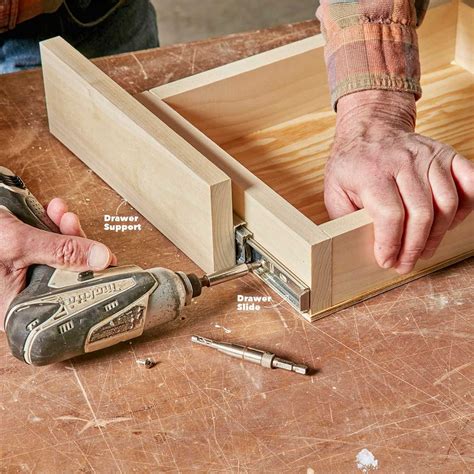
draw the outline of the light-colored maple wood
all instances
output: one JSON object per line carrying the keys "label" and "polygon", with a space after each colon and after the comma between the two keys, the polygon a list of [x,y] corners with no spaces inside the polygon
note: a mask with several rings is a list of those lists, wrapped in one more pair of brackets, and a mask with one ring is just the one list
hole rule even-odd
{"label": "light-colored maple wood", "polygon": [[[318,224],[325,222],[328,218],[323,199],[324,168],[334,131],[335,117],[329,106],[329,97],[324,60],[322,34],[313,37],[152,89],[151,92],[161,98],[185,118],[247,167],[308,217]],[[426,72],[438,69],[450,63],[454,55],[457,17],[457,1],[445,1],[428,12],[424,23],[419,32],[419,38],[422,67]],[[292,177],[282,181],[281,175]],[[300,189],[304,191],[291,193],[295,189]]]}
{"label": "light-colored maple wood", "polygon": [[417,31],[422,74],[425,74],[444,66],[448,65],[454,58],[456,39],[457,19],[457,15],[459,0],[443,1],[441,5],[432,1],[422,24]]}
{"label": "light-colored maple wood", "polygon": [[[221,145],[225,150],[315,223],[322,224],[329,219],[323,202],[324,169],[333,139],[335,128],[335,116],[328,104],[326,108],[271,127],[251,133]],[[474,93],[473,75],[457,65],[447,65],[422,77],[423,97],[418,103],[417,131],[430,137],[449,144],[464,156],[474,160],[474,130],[473,115]]]}
{"label": "light-colored maple wood", "polygon": [[235,260],[232,214],[231,182],[224,172],[211,163],[182,138],[161,122],[143,106],[61,38],[55,38],[41,43],[42,63],[49,123],[51,132],[103,179],[200,266],[207,271],[224,269],[234,264]]}
{"label": "light-colored maple wood", "polygon": [[[418,104],[417,132],[451,145],[464,156],[474,161],[474,76],[457,65],[448,65],[422,77],[423,97]],[[402,281],[392,270],[384,270],[378,267],[373,256],[372,247],[373,243],[372,222],[366,212],[362,211],[323,224],[319,227],[327,234],[332,236],[332,270],[332,305],[340,304],[354,299],[376,287],[391,286]],[[474,254],[474,215],[472,215],[457,228],[448,232],[436,254],[428,261],[420,261],[409,278],[425,271],[431,266],[435,267],[457,255],[468,256]]]}
{"label": "light-colored maple wood", "polygon": [[[73,53],[50,54],[45,70],[48,106],[52,108],[52,131],[85,161],[96,168],[124,195],[136,195],[139,181],[125,182],[123,170],[137,172],[135,167],[122,158],[120,172],[113,172],[111,150],[134,155],[136,145],[143,151],[138,156],[147,156],[147,166],[157,161],[150,156],[160,150],[163,154],[166,171],[160,184],[167,190],[170,205],[156,216],[155,222],[172,209],[181,209],[172,188],[183,181],[191,195],[183,208],[193,215],[190,220],[192,229],[204,223],[204,242],[210,241],[214,254],[221,248],[220,243],[232,240],[226,223],[224,231],[217,224],[221,216],[232,221],[228,204],[224,212],[216,203],[222,190],[232,181],[232,208],[247,224],[256,240],[311,288],[311,312],[304,316],[310,320],[441,267],[474,252],[474,217],[470,216],[462,225],[449,233],[433,258],[419,264],[410,275],[400,277],[392,270],[382,270],[376,265],[373,255],[373,224],[364,209],[330,222],[323,203],[323,174],[334,131],[335,116],[329,106],[329,96],[324,63],[322,36],[314,37],[139,94],[136,101],[96,69],[81,63]],[[469,158],[473,157],[472,74],[452,62],[466,35],[458,27],[458,1],[449,1],[430,9],[419,33],[424,92],[419,108],[418,131],[452,145]],[[171,239],[186,251],[189,241],[180,242],[190,225],[170,229],[177,234]],[[97,123],[102,134],[88,142],[84,137],[93,132],[90,122]],[[72,131],[71,112],[78,115],[79,130]],[[158,176],[162,169],[156,165],[148,170],[150,179]],[[200,258],[209,256],[202,246],[192,252]],[[137,143],[132,151],[126,139],[116,138],[120,133]],[[108,168],[94,157],[104,152]],[[113,139],[111,148],[104,145],[103,136]],[[207,206],[202,212],[199,200],[208,198]],[[145,196],[139,195],[138,204],[146,208]],[[221,253],[229,256],[230,243]],[[114,122],[112,133],[107,126],[107,122]],[[226,190],[224,200],[231,201]],[[212,174],[222,169],[223,175]],[[194,255],[189,256],[202,265]]]}
{"label": "light-colored maple wood", "polygon": [[281,123],[277,125],[245,135],[222,145],[225,150],[311,220],[317,224],[322,224],[329,219],[323,200],[324,170],[334,135],[335,121],[335,114],[327,104],[326,109],[299,117],[293,120]]}
{"label": "light-colored maple wood", "polygon": [[[220,145],[256,131],[326,108],[329,102],[329,93],[324,56],[324,41],[322,35],[312,37],[293,43],[158,87],[150,90],[215,142]],[[454,57],[457,17],[457,0],[450,0],[429,10],[425,21],[418,32],[422,70],[428,72],[450,63]]]}
{"label": "light-colored maple wood", "polygon": [[329,92],[324,64],[323,40],[321,34],[296,42],[192,76],[150,90],[218,144],[237,138],[247,133],[274,125],[284,120],[295,118],[324,106],[328,103]]}
{"label": "light-colored maple wood", "polygon": [[[389,285],[401,278],[392,270],[383,270],[374,262],[372,244],[372,221],[364,211],[327,223],[329,219],[323,202],[324,169],[334,134],[335,117],[330,108],[326,107],[320,111],[247,135],[222,145],[224,149],[264,182],[315,223],[321,224],[318,228],[333,238],[332,261],[332,292],[331,303],[335,305],[368,292],[371,287]],[[473,75],[457,65],[448,65],[423,76],[422,82],[424,94],[418,105],[417,132],[449,144],[467,158],[474,160],[474,90]],[[450,232],[443,242],[442,246],[432,259],[420,262],[413,274],[439,263],[453,254],[459,255],[474,249],[474,220],[465,222],[459,231]]]}
{"label": "light-colored maple wood", "polygon": [[[375,292],[381,288],[393,286],[411,278],[416,278],[417,274],[429,268],[434,267],[457,256],[463,255],[465,258],[474,254],[474,215],[472,214],[460,225],[447,233],[434,256],[428,260],[419,260],[414,270],[410,275],[401,277],[393,270],[384,270],[377,265],[373,253],[373,238],[372,221],[365,212],[362,210],[350,215],[349,219],[345,219],[343,225],[337,220],[331,221],[323,225],[324,231],[332,237],[332,306],[358,299],[360,295]],[[348,224],[352,220],[354,229],[348,229]]]}
{"label": "light-colored maple wood", "polygon": [[474,2],[471,0],[460,1],[459,6],[457,28],[455,58],[455,62],[472,73],[474,73]]}
{"label": "light-colored maple wood", "polygon": [[395,278],[390,282],[385,281],[374,283],[366,293],[360,293],[355,297],[342,301],[332,306],[329,306],[323,310],[316,313],[306,314],[301,314],[305,319],[312,322],[332,314],[338,311],[349,307],[355,304],[366,300],[380,294],[384,293],[401,285],[415,280],[442,269],[460,262],[473,256],[473,251],[468,252],[443,260],[439,263],[434,265],[425,266],[409,274]]}
{"label": "light-colored maple wood", "polygon": [[153,113],[228,175],[232,180],[233,203],[235,213],[242,217],[258,242],[312,289],[311,298],[311,312],[318,312],[330,305],[331,285],[331,247],[329,237],[299,211],[263,182],[249,169],[241,164],[153,93],[145,92],[136,97]]}
{"label": "light-colored maple wood", "polygon": [[[323,234],[331,237],[331,250],[325,250],[331,259],[330,281],[330,297],[318,288],[322,279],[316,279],[310,290],[324,296],[325,309],[312,312],[309,318],[383,290],[426,273],[428,268],[437,268],[460,255],[467,255],[474,250],[474,245],[471,238],[474,233],[472,216],[459,228],[448,234],[435,256],[427,262],[421,262],[409,276],[400,277],[392,270],[382,270],[376,264],[373,255],[373,236],[372,221],[364,210],[330,222],[323,201],[324,166],[329,155],[335,124],[335,116],[329,106],[326,77],[318,74],[325,71],[321,36],[315,41],[309,39],[189,78],[150,90],[178,112],[176,122],[186,119],[220,146],[213,150],[223,158],[216,164],[235,180],[226,167],[235,159],[314,223]],[[472,74],[457,66],[451,65],[455,52],[458,1],[447,1],[429,10],[419,34],[420,51],[423,75],[424,98],[419,104],[418,131],[453,146],[464,156],[473,157],[472,103],[473,97]],[[240,206],[238,194],[234,191],[234,207],[245,220],[247,209]],[[294,88],[287,89],[274,79],[276,72]],[[253,98],[258,105],[257,111],[251,106]],[[195,130],[188,135],[200,133]]]}

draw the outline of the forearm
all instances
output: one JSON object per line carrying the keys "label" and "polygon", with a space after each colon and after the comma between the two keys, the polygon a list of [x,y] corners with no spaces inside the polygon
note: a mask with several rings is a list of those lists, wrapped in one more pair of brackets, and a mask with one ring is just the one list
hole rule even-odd
{"label": "forearm", "polygon": [[336,134],[325,176],[325,203],[331,220],[365,207],[374,222],[374,255],[377,262],[384,269],[393,268],[402,275],[411,272],[420,257],[431,258],[447,232],[465,219],[474,208],[474,166],[451,147],[415,133],[416,107],[415,100],[421,95],[419,62],[416,29],[423,17],[429,2],[425,0],[322,0],[318,13],[327,42],[325,52],[333,103],[337,110]]}
{"label": "forearm", "polygon": [[61,4],[63,0],[0,0],[0,33],[13,29],[17,24],[30,19],[38,15],[55,11]]}
{"label": "forearm", "polygon": [[321,4],[317,12],[326,41],[325,54],[331,92],[331,100],[335,108],[339,98],[351,93],[366,90],[376,89],[407,92],[414,94],[416,98],[421,97],[419,56],[416,29],[423,17],[430,0],[368,0],[349,3],[343,0],[321,0]]}

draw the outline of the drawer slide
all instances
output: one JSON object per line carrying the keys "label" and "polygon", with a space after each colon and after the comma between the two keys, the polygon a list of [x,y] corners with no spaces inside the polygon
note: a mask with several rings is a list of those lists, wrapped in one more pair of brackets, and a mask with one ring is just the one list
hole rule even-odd
{"label": "drawer slide", "polygon": [[253,235],[242,222],[235,227],[236,257],[237,264],[246,263],[259,262],[263,265],[253,273],[256,275],[293,306],[297,310],[303,313],[310,311],[310,289],[297,277],[286,268],[274,257],[267,252],[253,239]]}

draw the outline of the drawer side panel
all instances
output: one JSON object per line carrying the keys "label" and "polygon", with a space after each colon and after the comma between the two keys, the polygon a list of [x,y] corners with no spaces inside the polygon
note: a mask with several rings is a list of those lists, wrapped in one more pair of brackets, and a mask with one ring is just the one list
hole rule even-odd
{"label": "drawer side panel", "polygon": [[50,130],[65,145],[205,271],[213,271],[227,268],[235,263],[232,212],[231,181],[228,177],[106,75],[62,39],[54,38],[41,43],[44,82]]}
{"label": "drawer side panel", "polygon": [[382,269],[376,263],[373,250],[373,226],[372,222],[365,209],[336,220],[332,221],[321,226],[326,233],[332,236],[332,253],[333,257],[332,274],[332,307],[351,300],[359,300],[362,295],[373,293],[384,287],[394,287],[412,279],[419,273],[426,274],[428,269],[442,266],[443,262],[455,261],[461,257],[465,258],[474,254],[474,213],[470,215],[463,223],[447,233],[434,256],[428,260],[419,260],[413,272],[407,275],[400,276],[392,269]]}

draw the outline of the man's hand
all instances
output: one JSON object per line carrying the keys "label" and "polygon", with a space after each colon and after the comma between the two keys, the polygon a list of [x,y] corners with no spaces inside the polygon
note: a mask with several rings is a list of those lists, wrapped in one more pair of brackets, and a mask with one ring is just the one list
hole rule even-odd
{"label": "man's hand", "polygon": [[338,103],[336,135],[330,159],[327,164],[325,186],[325,203],[331,218],[336,218],[365,207],[374,221],[375,242],[374,250],[377,263],[384,268],[394,267],[399,274],[411,272],[419,257],[429,258],[433,255],[445,234],[467,217],[474,207],[474,164],[459,155],[451,147],[414,133],[416,112],[414,96],[410,93],[375,90],[352,93],[341,98]]}
{"label": "man's hand", "polygon": [[24,288],[28,267],[33,264],[45,264],[55,268],[77,271],[93,270],[97,271],[105,269],[112,264],[116,264],[116,258],[105,245],[86,239],[78,218],[74,213],[68,212],[67,205],[60,199],[53,199],[47,209],[48,215],[59,228],[62,234],[56,234],[40,230],[23,223],[7,211],[0,209],[0,327],[3,331],[3,324],[7,309],[16,295]]}

